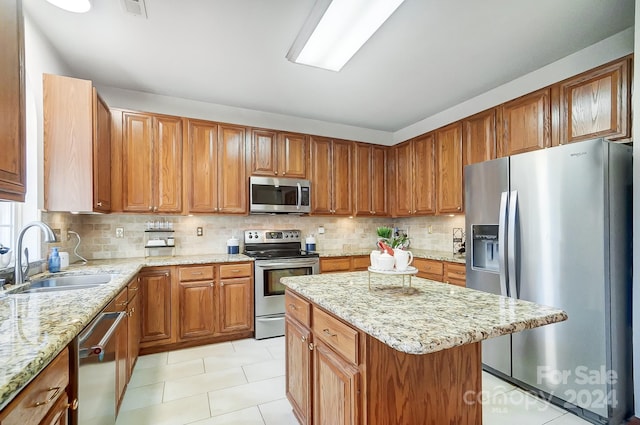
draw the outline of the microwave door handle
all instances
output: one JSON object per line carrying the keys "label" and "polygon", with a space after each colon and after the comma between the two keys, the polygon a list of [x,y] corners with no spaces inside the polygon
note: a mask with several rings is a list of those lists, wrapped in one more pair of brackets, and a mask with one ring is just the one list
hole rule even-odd
{"label": "microwave door handle", "polygon": [[297,198],[297,210],[300,210],[301,206],[301,204],[302,190],[301,185],[298,181],[297,186],[298,195]]}

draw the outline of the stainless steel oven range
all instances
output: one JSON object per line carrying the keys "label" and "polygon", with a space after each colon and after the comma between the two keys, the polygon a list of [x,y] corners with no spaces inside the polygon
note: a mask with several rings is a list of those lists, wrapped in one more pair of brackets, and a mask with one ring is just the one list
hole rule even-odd
{"label": "stainless steel oven range", "polygon": [[284,335],[285,306],[284,297],[285,286],[280,283],[280,277],[307,275],[319,273],[319,257],[318,253],[303,251],[301,230],[245,230],[244,235],[244,254],[255,259],[254,271],[255,285],[255,339],[262,339]]}

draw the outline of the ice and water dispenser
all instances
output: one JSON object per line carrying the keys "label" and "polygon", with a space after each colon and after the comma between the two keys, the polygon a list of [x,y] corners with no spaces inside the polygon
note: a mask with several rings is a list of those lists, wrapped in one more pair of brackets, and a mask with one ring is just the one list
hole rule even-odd
{"label": "ice and water dispenser", "polygon": [[472,240],[471,261],[472,269],[476,270],[494,272],[499,273],[499,251],[498,235],[499,225],[488,225],[471,225],[472,234],[471,236]]}

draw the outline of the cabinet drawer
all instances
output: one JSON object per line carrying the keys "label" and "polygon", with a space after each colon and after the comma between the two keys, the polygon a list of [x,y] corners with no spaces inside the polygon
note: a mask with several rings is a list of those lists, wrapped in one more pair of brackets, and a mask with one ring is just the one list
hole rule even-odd
{"label": "cabinet drawer", "polygon": [[312,308],[312,330],[315,337],[319,338],[350,362],[358,365],[358,332],[334,317],[316,308]]}
{"label": "cabinet drawer", "polygon": [[466,267],[464,264],[444,262],[444,280],[445,282],[461,286],[466,286]]}
{"label": "cabinet drawer", "polygon": [[368,256],[356,256],[352,257],[352,270],[355,271],[363,271],[367,270],[370,265],[370,256],[366,255]]}
{"label": "cabinet drawer", "polygon": [[304,325],[308,327],[310,326],[310,318],[311,308],[310,303],[286,290],[285,297],[285,302],[286,314],[295,319]]}
{"label": "cabinet drawer", "polygon": [[0,422],[3,425],[15,425],[36,424],[40,423],[60,398],[63,397],[68,400],[66,389],[69,383],[69,350],[65,348],[28,386],[24,388],[16,398],[0,413]]}
{"label": "cabinet drawer", "polygon": [[425,259],[421,258],[415,258],[412,265],[418,269],[418,276],[421,277],[434,280],[441,281],[443,276],[443,264],[441,261]]}
{"label": "cabinet drawer", "polygon": [[181,281],[191,281],[214,280],[214,269],[213,265],[207,265],[205,266],[181,267],[178,269],[179,279]]}
{"label": "cabinet drawer", "polygon": [[253,263],[243,263],[239,264],[229,264],[220,266],[220,278],[224,279],[225,278],[243,277],[247,277],[251,276],[252,269],[253,267]]}
{"label": "cabinet drawer", "polygon": [[333,258],[320,258],[320,273],[332,272],[351,271],[351,257],[335,257]]}

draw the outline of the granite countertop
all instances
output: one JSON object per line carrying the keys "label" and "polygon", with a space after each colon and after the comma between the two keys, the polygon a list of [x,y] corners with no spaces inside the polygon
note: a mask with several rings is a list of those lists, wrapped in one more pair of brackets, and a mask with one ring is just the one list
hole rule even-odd
{"label": "granite countertop", "polygon": [[[0,292],[0,382],[0,409],[4,408],[23,387],[27,384],[65,347],[77,336],[80,332],[128,283],[144,267],[248,261],[253,260],[245,255],[211,254],[212,255],[136,258],[92,261],[85,265],[72,265],[62,273],[55,273],[56,276],[107,273],[112,274],[112,280],[107,284],[91,288],[66,291],[34,293],[29,294],[17,292],[23,285]],[[32,280],[53,276],[49,273],[31,276]]]}
{"label": "granite countertop", "polygon": [[[439,251],[420,249],[413,249],[409,249],[415,258],[420,258],[460,263],[465,265],[466,259],[465,254],[456,254],[446,251]],[[369,255],[373,249],[354,249],[342,250],[336,249],[338,250],[323,250],[317,251],[321,258],[328,257],[350,256],[365,255]]]}
{"label": "granite countertop", "polygon": [[368,271],[281,278],[281,282],[289,288],[307,298],[348,323],[399,351],[411,354],[425,354],[566,320],[568,315],[559,309],[424,279],[413,277],[411,289],[406,285],[403,289],[401,276],[392,276],[371,273],[371,290],[368,289]]}

